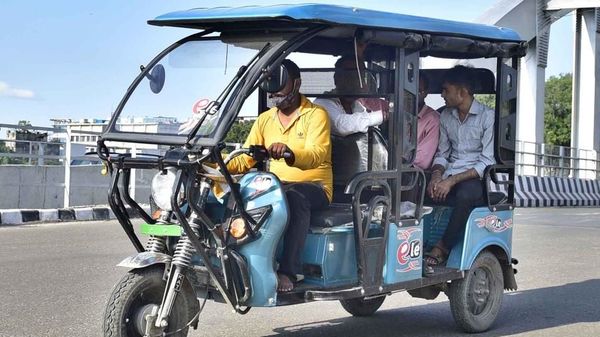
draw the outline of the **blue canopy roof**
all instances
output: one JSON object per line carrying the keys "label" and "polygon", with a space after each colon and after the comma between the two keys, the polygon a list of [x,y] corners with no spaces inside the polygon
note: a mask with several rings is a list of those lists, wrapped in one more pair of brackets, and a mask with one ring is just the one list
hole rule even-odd
{"label": "blue canopy roof", "polygon": [[299,5],[284,5],[232,7],[200,8],[174,12],[162,15],[148,22],[153,25],[198,28],[222,27],[229,22],[295,22],[335,24],[394,29],[445,35],[464,36],[489,40],[512,41],[521,41],[519,35],[511,29],[494,26],[437,19],[371,10],[341,6],[318,4],[303,4]]}

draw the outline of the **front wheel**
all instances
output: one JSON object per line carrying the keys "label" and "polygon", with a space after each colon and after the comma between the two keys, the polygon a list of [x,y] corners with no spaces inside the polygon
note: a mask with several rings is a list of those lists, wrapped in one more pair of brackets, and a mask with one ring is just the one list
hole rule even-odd
{"label": "front wheel", "polygon": [[[145,317],[160,306],[166,285],[163,279],[163,266],[154,266],[148,268],[129,271],[115,286],[107,304],[104,319],[103,328],[105,337],[142,337],[146,328],[146,322]],[[194,309],[196,298],[188,282],[186,281],[175,301],[165,332],[174,337],[183,337],[187,336],[190,321],[196,313]]]}
{"label": "front wheel", "polygon": [[449,287],[448,295],[450,303],[452,314],[456,323],[466,332],[474,333],[486,331],[494,322],[499,312],[501,306],[504,286],[501,266],[495,255],[487,251],[481,253],[474,262],[470,270],[467,271],[463,279],[452,281]]}
{"label": "front wheel", "polygon": [[385,296],[376,297],[368,299],[362,298],[356,298],[344,300],[340,300],[342,306],[346,311],[354,316],[370,316],[376,312],[385,300]]}

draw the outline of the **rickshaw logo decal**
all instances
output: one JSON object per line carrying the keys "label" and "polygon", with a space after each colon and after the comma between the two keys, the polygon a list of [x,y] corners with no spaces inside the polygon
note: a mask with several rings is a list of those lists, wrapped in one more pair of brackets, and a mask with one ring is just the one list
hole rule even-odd
{"label": "rickshaw logo decal", "polygon": [[500,233],[512,227],[512,219],[508,219],[503,221],[495,215],[489,215],[483,218],[478,218],[474,220],[479,228],[484,228],[491,232],[496,233]]}
{"label": "rickshaw logo decal", "polygon": [[397,234],[397,238],[400,242],[397,251],[397,260],[400,266],[395,270],[398,272],[406,272],[420,268],[421,244],[421,234],[422,230],[419,228],[409,228],[407,229],[399,230]]}
{"label": "rickshaw logo decal", "polygon": [[273,185],[273,181],[269,175],[257,175],[247,187],[254,190],[249,197],[254,198],[270,189]]}

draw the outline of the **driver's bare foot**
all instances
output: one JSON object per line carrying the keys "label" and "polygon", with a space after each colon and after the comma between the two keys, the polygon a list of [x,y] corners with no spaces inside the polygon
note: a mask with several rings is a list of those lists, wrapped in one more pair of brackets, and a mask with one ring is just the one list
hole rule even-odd
{"label": "driver's bare foot", "polygon": [[290,277],[282,273],[278,273],[278,282],[277,291],[280,292],[288,292],[294,289],[294,285]]}

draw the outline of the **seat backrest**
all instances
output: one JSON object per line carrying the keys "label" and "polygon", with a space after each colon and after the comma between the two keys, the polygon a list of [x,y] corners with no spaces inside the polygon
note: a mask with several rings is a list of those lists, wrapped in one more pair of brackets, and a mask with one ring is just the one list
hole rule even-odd
{"label": "seat backrest", "polygon": [[[387,170],[388,153],[384,140],[379,132],[370,132],[368,133],[357,133],[344,137],[332,136],[332,155],[333,177],[334,185],[345,185],[358,173],[370,170],[376,171]],[[369,149],[371,153],[371,162],[369,165]],[[368,145],[370,140],[371,146]]]}

